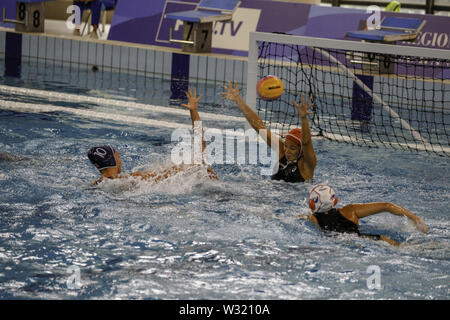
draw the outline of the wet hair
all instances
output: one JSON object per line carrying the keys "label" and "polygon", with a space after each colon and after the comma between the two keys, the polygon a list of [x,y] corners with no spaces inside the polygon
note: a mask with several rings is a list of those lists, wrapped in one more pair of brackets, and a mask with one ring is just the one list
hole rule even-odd
{"label": "wet hair", "polygon": [[101,171],[101,170],[117,166],[115,155],[115,149],[109,145],[93,147],[88,151],[88,157],[91,162],[97,169]]}

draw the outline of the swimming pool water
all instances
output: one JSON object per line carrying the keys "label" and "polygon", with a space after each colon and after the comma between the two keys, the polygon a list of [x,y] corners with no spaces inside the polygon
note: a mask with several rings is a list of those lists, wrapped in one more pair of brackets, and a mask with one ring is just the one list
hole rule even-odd
{"label": "swimming pool water", "polygon": [[[170,153],[175,144],[170,140],[173,129],[91,119],[63,113],[28,113],[0,110],[0,151],[8,154],[0,157],[0,298],[51,299],[449,299],[450,236],[449,209],[450,166],[448,158],[428,154],[352,146],[317,138],[313,140],[318,160],[314,182],[302,184],[277,183],[260,174],[260,165],[225,164],[212,166],[221,180],[213,182],[199,174],[191,175],[181,174],[161,183],[120,181],[108,181],[95,188],[90,183],[99,176],[86,157],[88,148],[109,142],[119,149],[125,172],[170,167]],[[382,233],[404,243],[398,247],[346,234],[325,234],[309,222],[294,218],[297,213],[308,213],[306,200],[312,184],[328,182],[336,189],[340,206],[356,202],[392,201],[419,215],[430,228],[430,234],[420,234],[408,220],[385,213],[361,220],[362,231]],[[66,82],[44,74],[41,78],[17,79],[1,78],[1,84],[118,99],[180,108],[178,102],[170,101],[170,81],[158,79],[113,82],[109,85],[89,86],[76,81],[73,75]],[[55,105],[190,124],[189,117],[115,108],[103,105],[70,103],[31,97],[0,94],[2,100]],[[218,114],[239,115],[237,108],[220,100],[218,84],[197,84],[206,95],[198,110]],[[370,265],[380,269],[380,289],[369,289],[367,283]],[[204,126],[235,129],[243,127],[243,122],[204,120]]]}

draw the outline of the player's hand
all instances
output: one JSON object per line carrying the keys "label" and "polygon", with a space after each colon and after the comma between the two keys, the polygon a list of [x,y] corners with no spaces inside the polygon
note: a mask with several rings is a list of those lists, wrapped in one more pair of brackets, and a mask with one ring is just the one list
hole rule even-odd
{"label": "player's hand", "polygon": [[307,116],[308,114],[312,114],[312,112],[308,111],[309,108],[313,108],[311,107],[315,104],[311,103],[312,96],[309,98],[307,102],[305,102],[305,96],[306,95],[302,94],[302,104],[300,105],[294,100],[292,100],[293,105],[294,105],[297,110],[297,111],[302,118]]}
{"label": "player's hand", "polygon": [[429,232],[429,228],[419,217],[418,219],[414,221],[417,229],[422,232],[424,233],[428,233]]}
{"label": "player's hand", "polygon": [[188,99],[188,103],[186,104],[182,104],[180,105],[192,111],[196,111],[198,108],[199,101],[203,96],[204,95],[199,95],[201,96],[197,97],[196,88],[194,88],[194,92],[193,94],[190,88],[189,88],[187,92],[185,92]]}
{"label": "player's hand", "polygon": [[236,82],[234,82],[234,88],[231,82],[231,81],[228,82],[228,86],[226,85],[224,86],[225,92],[220,93],[223,95],[222,100],[230,100],[235,102],[238,103],[238,101],[241,97],[240,96],[239,89]]}

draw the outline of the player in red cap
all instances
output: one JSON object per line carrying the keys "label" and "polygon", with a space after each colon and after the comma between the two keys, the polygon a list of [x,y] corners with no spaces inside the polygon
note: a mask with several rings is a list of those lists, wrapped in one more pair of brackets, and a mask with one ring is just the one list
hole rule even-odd
{"label": "player in red cap", "polygon": [[[285,140],[278,137],[278,153],[279,165],[278,172],[272,176],[272,180],[283,180],[287,182],[301,182],[312,179],[317,162],[315,152],[312,143],[309,125],[307,119],[307,115],[312,113],[308,109],[312,107],[311,96],[307,102],[302,94],[302,104],[300,105],[292,99],[292,102],[300,116],[302,128],[296,128],[290,131],[286,136]],[[267,144],[272,148],[272,135],[258,115],[247,105],[240,95],[236,81],[233,87],[230,80],[228,84],[224,86],[226,91],[222,92],[223,98],[235,102],[249,123],[262,137],[266,139]],[[261,134],[261,130],[266,130],[266,135]]]}

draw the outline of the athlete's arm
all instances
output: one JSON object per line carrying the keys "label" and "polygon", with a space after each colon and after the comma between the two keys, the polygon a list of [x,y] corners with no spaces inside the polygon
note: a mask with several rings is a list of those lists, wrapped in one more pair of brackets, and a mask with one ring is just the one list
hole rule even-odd
{"label": "athlete's arm", "polygon": [[318,225],[318,221],[316,217],[312,214],[298,214],[296,217],[303,220],[308,220],[313,222]]}
{"label": "athlete's arm", "polygon": [[[311,215],[304,214],[300,214],[295,217],[305,220],[308,220],[313,222],[318,225],[319,224],[317,219],[314,215],[310,214]],[[399,245],[399,243],[391,239],[386,236],[382,235],[380,235],[379,238],[380,239],[392,245]],[[364,237],[366,236],[362,234],[361,234],[358,235]]]}
{"label": "athlete's arm", "polygon": [[388,212],[394,215],[401,216],[405,216],[414,222],[417,229],[426,234],[429,230],[428,226],[418,217],[406,209],[400,206],[393,203],[387,202],[377,202],[379,203],[355,204],[348,205],[340,209],[341,214],[353,221],[356,217],[357,219],[364,218],[368,216],[384,212]]}
{"label": "athlete's arm", "polygon": [[[192,95],[192,91],[189,87],[188,92],[186,92],[186,96],[188,99],[188,103],[186,104],[182,104],[180,105],[190,110],[190,114],[193,128],[195,128],[196,121],[198,125],[201,121],[201,120],[200,116],[198,112],[198,108],[199,100],[204,96],[202,95],[198,96],[197,98],[196,88],[194,88],[194,92]],[[206,142],[205,144],[203,133],[203,128],[202,130],[202,151],[204,151],[206,147]]]}
{"label": "athlete's arm", "polygon": [[29,158],[23,157],[18,156],[6,153],[0,152],[0,161],[17,161],[30,160]]}
{"label": "athlete's arm", "polygon": [[[273,137],[278,140],[278,146],[279,158],[282,158],[284,155],[284,144],[281,138],[277,136],[272,136],[270,130],[266,127],[261,119],[245,102],[240,95],[238,87],[236,81],[234,84],[234,88],[233,86],[229,80],[228,85],[223,86],[226,91],[221,93],[223,95],[222,100],[229,100],[235,102],[247,120],[254,130],[264,138],[266,143],[272,148],[272,139]],[[266,130],[266,135],[261,133],[262,130]]]}
{"label": "athlete's arm", "polygon": [[312,98],[311,96],[307,102],[305,102],[305,97],[306,96],[302,95],[302,104],[300,105],[295,102],[297,101],[291,100],[297,110],[301,118],[302,138],[303,157],[303,161],[299,161],[299,169],[303,177],[307,180],[312,179],[316,165],[317,161],[315,153],[312,142],[310,129],[307,117],[308,114],[312,114],[313,113],[307,110],[313,106],[313,104],[310,104]]}
{"label": "athlete's arm", "polygon": [[163,170],[157,173],[152,171],[135,172],[130,174],[130,176],[135,177],[139,177],[143,180],[153,180],[154,182],[158,182],[165,179],[169,178],[169,177],[174,175],[183,170],[182,167],[178,166],[173,166],[171,167]]}
{"label": "athlete's arm", "polygon": [[[185,107],[190,110],[190,114],[192,122],[193,128],[195,128],[195,124],[197,121],[197,123],[201,122],[200,116],[198,112],[198,107],[199,101],[202,97],[203,95],[198,96],[197,98],[196,88],[194,88],[194,92],[193,94],[190,88],[189,88],[187,93],[186,91],[186,95],[188,99],[188,104],[182,104],[183,107]],[[217,175],[212,168],[208,165],[207,169],[208,175],[211,179],[215,180],[219,180],[218,179]],[[203,158],[203,153],[206,148],[206,144],[204,138],[204,133],[202,128],[202,160],[203,164],[205,162]]]}

